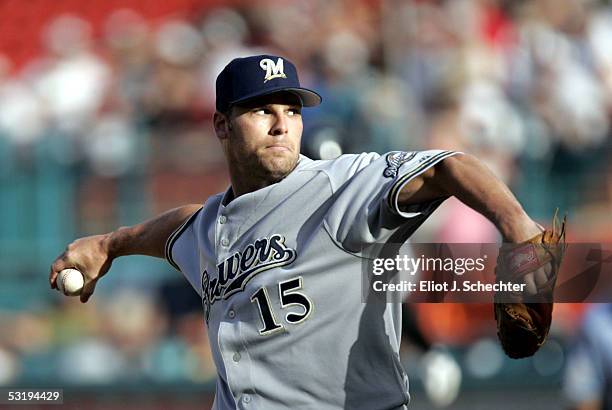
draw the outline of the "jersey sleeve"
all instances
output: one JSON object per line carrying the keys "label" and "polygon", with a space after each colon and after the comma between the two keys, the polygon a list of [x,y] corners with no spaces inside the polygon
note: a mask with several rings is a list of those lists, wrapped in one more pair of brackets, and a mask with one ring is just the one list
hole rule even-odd
{"label": "jersey sleeve", "polygon": [[172,233],[167,240],[165,246],[165,258],[172,266],[183,274],[198,294],[200,294],[201,290],[199,262],[200,258],[197,244],[198,242],[195,227],[203,214],[201,207]]}
{"label": "jersey sleeve", "polygon": [[402,188],[413,179],[446,158],[460,153],[452,151],[431,150],[429,151],[411,152],[395,151],[381,156],[377,154],[365,154],[343,157],[329,166],[328,173],[333,193],[333,203],[324,220],[325,227],[334,241],[345,250],[356,253],[369,244],[385,242],[391,240],[397,242],[404,242],[444,200],[440,199],[413,205],[407,209],[400,210],[398,203],[399,194]]}

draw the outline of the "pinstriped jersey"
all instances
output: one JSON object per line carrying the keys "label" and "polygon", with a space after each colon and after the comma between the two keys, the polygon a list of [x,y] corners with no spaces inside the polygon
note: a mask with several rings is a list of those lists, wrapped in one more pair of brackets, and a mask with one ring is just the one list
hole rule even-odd
{"label": "pinstriped jersey", "polygon": [[456,152],[433,150],[418,152],[392,152],[382,156],[374,153],[341,156],[330,161],[317,161],[301,156],[296,168],[280,182],[230,200],[231,189],[209,198],[201,208],[171,235],[166,244],[166,257],[170,264],[182,272],[201,298],[211,347],[218,374],[214,409],[401,409],[409,403],[408,380],[399,360],[401,306],[392,303],[372,304],[362,302],[361,264],[364,246],[377,243],[406,241],[439,205],[441,199],[399,210],[398,199],[402,187],[413,178]]}

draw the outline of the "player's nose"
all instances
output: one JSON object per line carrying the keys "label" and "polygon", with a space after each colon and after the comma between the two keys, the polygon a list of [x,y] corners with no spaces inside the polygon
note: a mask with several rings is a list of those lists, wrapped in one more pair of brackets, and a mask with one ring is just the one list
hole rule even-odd
{"label": "player's nose", "polygon": [[275,115],[275,120],[272,127],[270,131],[271,135],[278,136],[283,135],[288,133],[288,123],[287,119],[283,113],[282,113]]}

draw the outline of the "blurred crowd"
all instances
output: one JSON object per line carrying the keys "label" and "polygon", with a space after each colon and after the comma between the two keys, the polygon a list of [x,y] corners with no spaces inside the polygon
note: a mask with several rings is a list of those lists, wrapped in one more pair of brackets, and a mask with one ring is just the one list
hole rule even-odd
{"label": "blurred crowd", "polygon": [[[188,202],[200,202],[228,184],[222,153],[212,130],[215,76],[234,57],[270,52],[288,57],[298,66],[302,84],[321,92],[323,105],[304,111],[303,153],[315,158],[331,158],[342,153],[439,148],[462,150],[482,158],[514,191],[529,212],[544,223],[557,205],[581,223],[573,229],[574,238],[592,241],[610,239],[605,219],[612,205],[611,130],[612,108],[612,6],[596,0],[397,0],[317,1],[234,2],[232,7],[205,7],[193,13],[177,13],[165,19],[148,20],[135,9],[116,9],[97,27],[77,13],[51,16],[45,24],[40,41],[46,51],[26,63],[17,65],[0,49],[0,209],[6,222],[0,232],[1,260],[18,260],[14,271],[0,273],[15,280],[48,262],[74,237],[136,222],[159,211]],[[174,309],[175,294],[161,298],[164,280],[153,291],[112,295],[112,302],[83,306],[54,298],[43,313],[0,314],[0,385],[27,373],[63,371],[60,378],[98,382],[139,376],[169,380],[206,380],[214,376],[199,310]],[[452,201],[422,234],[429,241],[496,241],[494,229]],[[577,315],[566,314],[559,327],[562,338],[571,335]],[[448,330],[447,341],[466,346],[471,340],[454,340],[456,329]],[[27,365],[43,358],[49,369]],[[62,361],[76,360],[81,366],[61,365]],[[490,322],[484,336],[494,335]],[[444,340],[444,333],[429,332]]]}

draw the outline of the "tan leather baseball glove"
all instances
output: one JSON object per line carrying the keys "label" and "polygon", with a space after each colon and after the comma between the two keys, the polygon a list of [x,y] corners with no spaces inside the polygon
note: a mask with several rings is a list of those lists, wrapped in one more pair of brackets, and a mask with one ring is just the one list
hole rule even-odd
{"label": "tan leather baseball glove", "polygon": [[497,281],[509,281],[513,283],[523,283],[529,275],[536,288],[535,294],[504,292],[495,293],[494,310],[497,327],[497,335],[506,354],[512,358],[523,358],[533,355],[545,341],[551,325],[553,306],[553,293],[565,248],[565,231],[566,217],[560,223],[556,211],[552,223],[552,228],[522,243],[502,246],[497,259],[496,274]]}

